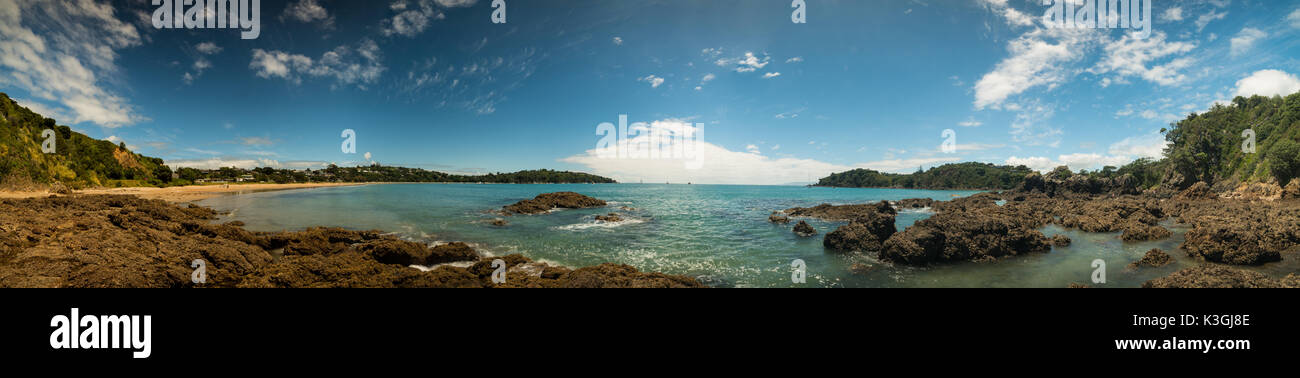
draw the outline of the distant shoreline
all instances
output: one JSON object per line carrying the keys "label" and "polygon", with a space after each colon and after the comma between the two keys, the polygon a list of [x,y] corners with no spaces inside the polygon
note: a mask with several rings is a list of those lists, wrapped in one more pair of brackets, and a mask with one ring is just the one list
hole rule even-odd
{"label": "distant shoreline", "polygon": [[[183,203],[199,201],[222,196],[275,191],[282,191],[321,188],[400,184],[425,184],[496,185],[559,185],[570,184],[579,185],[583,184],[592,185],[666,185],[661,183],[657,184],[623,183],[604,184],[600,183],[467,183],[455,182],[366,182],[364,183],[305,183],[283,184],[260,183],[193,185],[161,188],[148,187],[102,188],[75,190],[72,194],[95,195],[131,195],[146,199],[158,199],[173,203]],[[746,184],[692,184],[697,185],[797,187],[860,189],[887,189],[941,191],[990,191],[999,189],[937,189],[915,188],[865,187],[847,187],[808,185],[768,185]],[[0,199],[21,199],[43,197],[56,194],[48,191],[12,191],[0,190]],[[687,184],[668,184],[672,185],[689,185]]]}
{"label": "distant shoreline", "polygon": [[[152,187],[104,188],[79,190],[73,191],[74,194],[89,195],[130,195],[145,199],[158,199],[173,203],[181,203],[192,202],[227,195],[274,191],[292,190],[331,187],[338,187],[370,185],[373,183],[309,183],[305,184],[244,184],[222,185],[193,185],[162,188]],[[55,194],[47,191],[0,191],[0,199],[21,199],[43,197]]]}

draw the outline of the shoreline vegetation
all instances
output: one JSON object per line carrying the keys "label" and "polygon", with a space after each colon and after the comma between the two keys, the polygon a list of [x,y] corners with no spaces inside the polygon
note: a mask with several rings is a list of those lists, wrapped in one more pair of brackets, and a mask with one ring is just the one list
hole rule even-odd
{"label": "shoreline vegetation", "polygon": [[266,167],[250,169],[227,167],[207,170],[183,167],[174,170],[161,159],[147,156],[130,151],[125,143],[94,139],[58,124],[56,120],[38,114],[12,100],[7,94],[0,92],[0,191],[30,192],[45,190],[63,192],[68,189],[92,189],[134,187],[167,187],[200,184],[270,183],[277,184],[364,183],[617,183],[614,179],[581,172],[558,171],[546,169],[476,175],[453,174],[416,168],[385,166],[375,162],[367,166],[341,167],[332,164],[320,169],[295,170]]}

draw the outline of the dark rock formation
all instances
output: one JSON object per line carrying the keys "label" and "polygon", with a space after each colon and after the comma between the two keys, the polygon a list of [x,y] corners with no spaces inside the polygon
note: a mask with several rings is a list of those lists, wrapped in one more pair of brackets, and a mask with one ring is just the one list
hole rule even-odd
{"label": "dark rock formation", "polygon": [[601,222],[620,222],[624,220],[619,214],[615,213],[610,213],[606,215],[599,215],[595,216],[595,220]]}
{"label": "dark rock formation", "polygon": [[1290,183],[1285,186],[1282,190],[1281,195],[1281,199],[1286,200],[1291,200],[1300,199],[1300,178],[1295,178],[1297,179],[1292,179]]}
{"label": "dark rock formation", "polygon": [[817,234],[817,232],[814,228],[804,221],[800,221],[793,227],[793,232],[797,235],[801,237],[809,237],[813,236]]}
{"label": "dark rock formation", "polygon": [[1205,182],[1197,182],[1175,196],[1175,199],[1184,200],[1210,200],[1218,198],[1218,197]]}
{"label": "dark rock formation", "polygon": [[1072,240],[1068,236],[1058,234],[1051,237],[1051,245],[1058,247],[1067,247],[1072,244]]}
{"label": "dark rock formation", "polygon": [[906,208],[915,209],[932,207],[936,201],[932,199],[928,198],[916,198],[912,199],[904,199],[897,202],[897,208]]}
{"label": "dark rock formation", "polygon": [[1127,174],[1112,178],[1102,178],[1078,175],[1071,175],[1067,177],[1052,175],[1044,176],[1036,172],[1027,175],[1022,182],[1016,189],[1017,192],[1034,193],[1039,193],[1054,197],[1078,195],[1097,195],[1101,194],[1118,195],[1134,195],[1140,193],[1137,179],[1131,175]]}
{"label": "dark rock formation", "polygon": [[864,275],[874,270],[875,266],[870,265],[861,263],[855,263],[850,266],[850,273],[856,275]]}
{"label": "dark rock formation", "polygon": [[988,261],[996,258],[1050,251],[1050,241],[1029,222],[998,206],[959,212],[942,212],[930,218],[918,222],[901,233],[895,234],[885,241],[880,255],[881,259],[908,265],[924,265],[944,262],[967,261]]}
{"label": "dark rock formation", "polygon": [[836,206],[828,204],[823,204],[810,208],[793,208],[785,210],[784,213],[792,217],[809,217],[832,221],[850,221],[859,217],[870,214],[885,213],[893,215],[897,214],[896,210],[887,201],[882,201],[877,203],[865,204],[844,205]]}
{"label": "dark rock formation", "polygon": [[423,264],[429,266],[460,261],[471,261],[477,259],[478,255],[474,249],[465,243],[461,242],[450,242],[452,243],[441,244],[431,248]]}
{"label": "dark rock formation", "polygon": [[508,226],[509,222],[504,219],[500,218],[494,218],[488,222],[490,225],[498,227],[503,227]]}
{"label": "dark rock formation", "polygon": [[573,192],[558,192],[556,193],[548,193],[539,195],[533,199],[521,201],[503,208],[504,214],[538,214],[547,212],[553,209],[559,208],[572,209],[598,207],[608,205],[605,201],[597,199]]}
{"label": "dark rock formation", "polygon": [[1293,274],[1281,279],[1274,279],[1262,273],[1210,264],[1180,270],[1168,276],[1151,280],[1144,283],[1142,288],[1300,288],[1300,278]]}
{"label": "dark rock formation", "polygon": [[[692,287],[703,286],[690,277],[638,272],[635,268],[610,264],[574,270],[537,263],[517,254],[498,258],[510,263],[506,284],[494,285],[491,280],[493,258],[482,258],[465,243],[451,243],[429,248],[422,243],[406,241],[378,231],[353,231],[335,228],[314,228],[297,232],[262,233],[243,230],[237,223],[209,224],[216,215],[209,209],[195,206],[181,207],[155,200],[144,200],[129,196],[72,196],[66,197],[0,201],[0,287],[116,287],[129,288],[242,287]],[[194,259],[206,262],[206,282],[195,284],[191,278]],[[470,269],[444,265],[425,272],[407,265],[435,265],[449,262],[476,262]]]}
{"label": "dark rock formation", "polygon": [[1158,240],[1167,238],[1171,236],[1172,232],[1162,226],[1156,225],[1150,225],[1139,222],[1131,222],[1125,226],[1121,239],[1127,242],[1142,241]]}
{"label": "dark rock formation", "polygon": [[[395,264],[405,266],[423,264],[428,260],[430,253],[429,249],[420,244],[394,239],[377,239],[359,245],[355,248],[363,254],[368,255],[376,261],[385,264]],[[478,257],[474,255],[470,259]]]}
{"label": "dark rock formation", "polygon": [[1142,267],[1159,267],[1167,265],[1173,262],[1172,257],[1161,249],[1155,248],[1147,252],[1142,259],[1129,265],[1129,268],[1134,269]]}
{"label": "dark rock formation", "polygon": [[883,242],[896,233],[895,218],[894,214],[879,212],[862,214],[847,225],[842,226],[825,236],[823,243],[825,248],[836,251],[867,252],[875,252],[881,250]]}
{"label": "dark rock formation", "polygon": [[773,212],[768,219],[769,222],[777,224],[787,224],[791,221],[789,217],[785,216],[780,212]]}
{"label": "dark rock formation", "polygon": [[1155,226],[1166,216],[1160,204],[1153,200],[1128,197],[1097,199],[1085,201],[1068,201],[1060,203],[1055,211],[1061,215],[1059,225],[1069,228],[1074,228],[1088,232],[1114,232],[1129,228],[1138,229],[1140,225]]}
{"label": "dark rock formation", "polygon": [[1281,255],[1277,249],[1265,248],[1263,242],[1267,237],[1259,225],[1245,224],[1230,222],[1218,222],[1199,225],[1187,232],[1185,241],[1182,246],[1189,256],[1202,258],[1207,261],[1218,262],[1236,265],[1257,265],[1281,260]]}

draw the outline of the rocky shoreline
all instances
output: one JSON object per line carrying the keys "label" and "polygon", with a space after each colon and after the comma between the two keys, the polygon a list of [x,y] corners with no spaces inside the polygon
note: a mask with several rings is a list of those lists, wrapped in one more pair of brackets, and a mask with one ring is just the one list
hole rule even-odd
{"label": "rocky shoreline", "polygon": [[[521,255],[494,257],[483,256],[465,243],[449,243],[431,247],[378,231],[357,231],[334,228],[316,228],[295,232],[262,233],[244,230],[241,223],[212,224],[215,211],[194,205],[182,206],[124,195],[75,195],[0,200],[0,287],[75,288],[185,288],[189,287],[288,288],[362,287],[373,288],[476,288],[509,287],[586,288],[609,287],[682,288],[703,286],[696,279],[684,276],[641,272],[629,265],[607,264],[575,269],[535,262]],[[494,259],[505,263],[505,282],[498,284],[492,281]]]}
{"label": "rocky shoreline", "polygon": [[[836,206],[825,204],[809,208],[791,208],[770,217],[810,217],[849,223],[825,235],[823,243],[828,252],[852,252],[873,254],[883,262],[907,266],[923,266],[963,261],[984,262],[1050,251],[1052,246],[1067,246],[1071,241],[1065,237],[1048,238],[1038,230],[1049,224],[1087,232],[1120,232],[1119,238],[1126,242],[1168,239],[1173,233],[1160,224],[1171,220],[1190,227],[1180,248],[1191,257],[1201,260],[1203,265],[1148,282],[1144,287],[1296,287],[1300,279],[1294,273],[1280,280],[1230,266],[1256,266],[1282,260],[1286,254],[1295,257],[1300,250],[1300,197],[1291,193],[1300,183],[1267,191],[1250,185],[1230,193],[1215,193],[1203,182],[1179,192],[1154,190],[1140,193],[1130,177],[1088,182],[1079,177],[1065,180],[1049,179],[1035,173],[1027,176],[1020,188],[1003,192],[988,192],[944,202],[916,199],[868,204]],[[893,225],[898,209],[930,207],[936,213],[898,233]],[[1166,265],[1170,258],[1162,251],[1155,251],[1131,268]]]}

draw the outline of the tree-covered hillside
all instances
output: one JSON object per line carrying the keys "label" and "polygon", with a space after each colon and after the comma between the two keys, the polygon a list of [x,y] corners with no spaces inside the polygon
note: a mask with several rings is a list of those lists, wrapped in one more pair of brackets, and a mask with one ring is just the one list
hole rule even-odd
{"label": "tree-covered hillside", "polygon": [[[1229,105],[1216,105],[1204,114],[1192,114],[1167,130],[1166,139],[1172,144],[1164,151],[1169,168],[1164,180],[1170,185],[1183,188],[1200,181],[1211,183],[1266,182],[1276,178],[1281,186],[1300,174],[1300,149],[1296,146],[1300,138],[1300,92],[1284,97],[1238,97]],[[1253,154],[1248,148],[1248,130],[1253,131],[1255,144]]]}
{"label": "tree-covered hillside", "polygon": [[[1106,167],[1092,171],[1071,172],[1068,167],[1059,167],[1052,173],[1053,177],[1067,177],[1075,173],[1094,178],[1115,178],[1131,174],[1142,190],[1162,186],[1168,189],[1184,189],[1201,180],[1225,189],[1243,183],[1276,181],[1281,187],[1300,176],[1300,92],[1284,97],[1238,97],[1227,105],[1217,105],[1203,114],[1193,114],[1162,131],[1169,143],[1162,159],[1142,158],[1121,167]],[[834,174],[819,181],[818,186],[940,189],[1010,189],[1018,185],[1030,170],[1025,167],[996,166],[982,163],[962,163],[941,166],[912,174],[891,174],[862,169]],[[1249,149],[1253,132],[1254,150]]]}
{"label": "tree-covered hillside", "polygon": [[552,183],[618,183],[612,179],[587,173],[547,170],[532,170],[509,173],[496,173],[484,175],[459,175],[414,168],[383,166],[379,165],[352,167],[340,167],[332,165],[323,169],[315,170],[291,170],[266,167],[253,169],[227,168],[204,170],[189,168],[181,168],[177,170],[179,179],[188,182],[194,182],[199,180],[233,182],[243,179],[253,182],[284,183],[342,182],[437,183],[488,183],[511,184]]}
{"label": "tree-covered hillside", "polygon": [[1017,186],[1032,170],[1024,166],[999,166],[991,164],[970,162],[970,163],[949,164],[910,174],[883,173],[866,169],[857,169],[841,173],[833,174],[820,180],[816,186],[851,187],[904,188],[915,189],[1011,189]]}
{"label": "tree-covered hillside", "polygon": [[[585,173],[548,170],[533,170],[482,175],[459,175],[413,168],[382,166],[339,167],[333,165],[321,170],[293,170],[269,168],[244,169],[231,167],[209,170],[179,168],[174,178],[173,171],[162,160],[133,153],[125,145],[91,138],[17,104],[4,93],[0,93],[0,186],[26,186],[30,184],[44,185],[58,182],[74,188],[148,185],[157,186],[191,184],[199,181],[300,183],[321,182],[451,182],[474,183],[617,183],[613,179]],[[47,139],[43,134],[46,129],[54,131],[55,153],[44,153],[41,146]]]}
{"label": "tree-covered hillside", "polygon": [[[0,93],[0,184],[21,185],[26,183],[45,184],[60,182],[75,188],[118,185],[128,183],[160,185],[171,180],[171,172],[160,159],[143,156],[127,150],[124,145],[95,139],[73,131],[68,126],[59,126],[55,120],[35,113],[13,101],[5,93]],[[42,135],[47,129],[53,131],[54,153],[44,153],[42,146],[49,138]]]}

